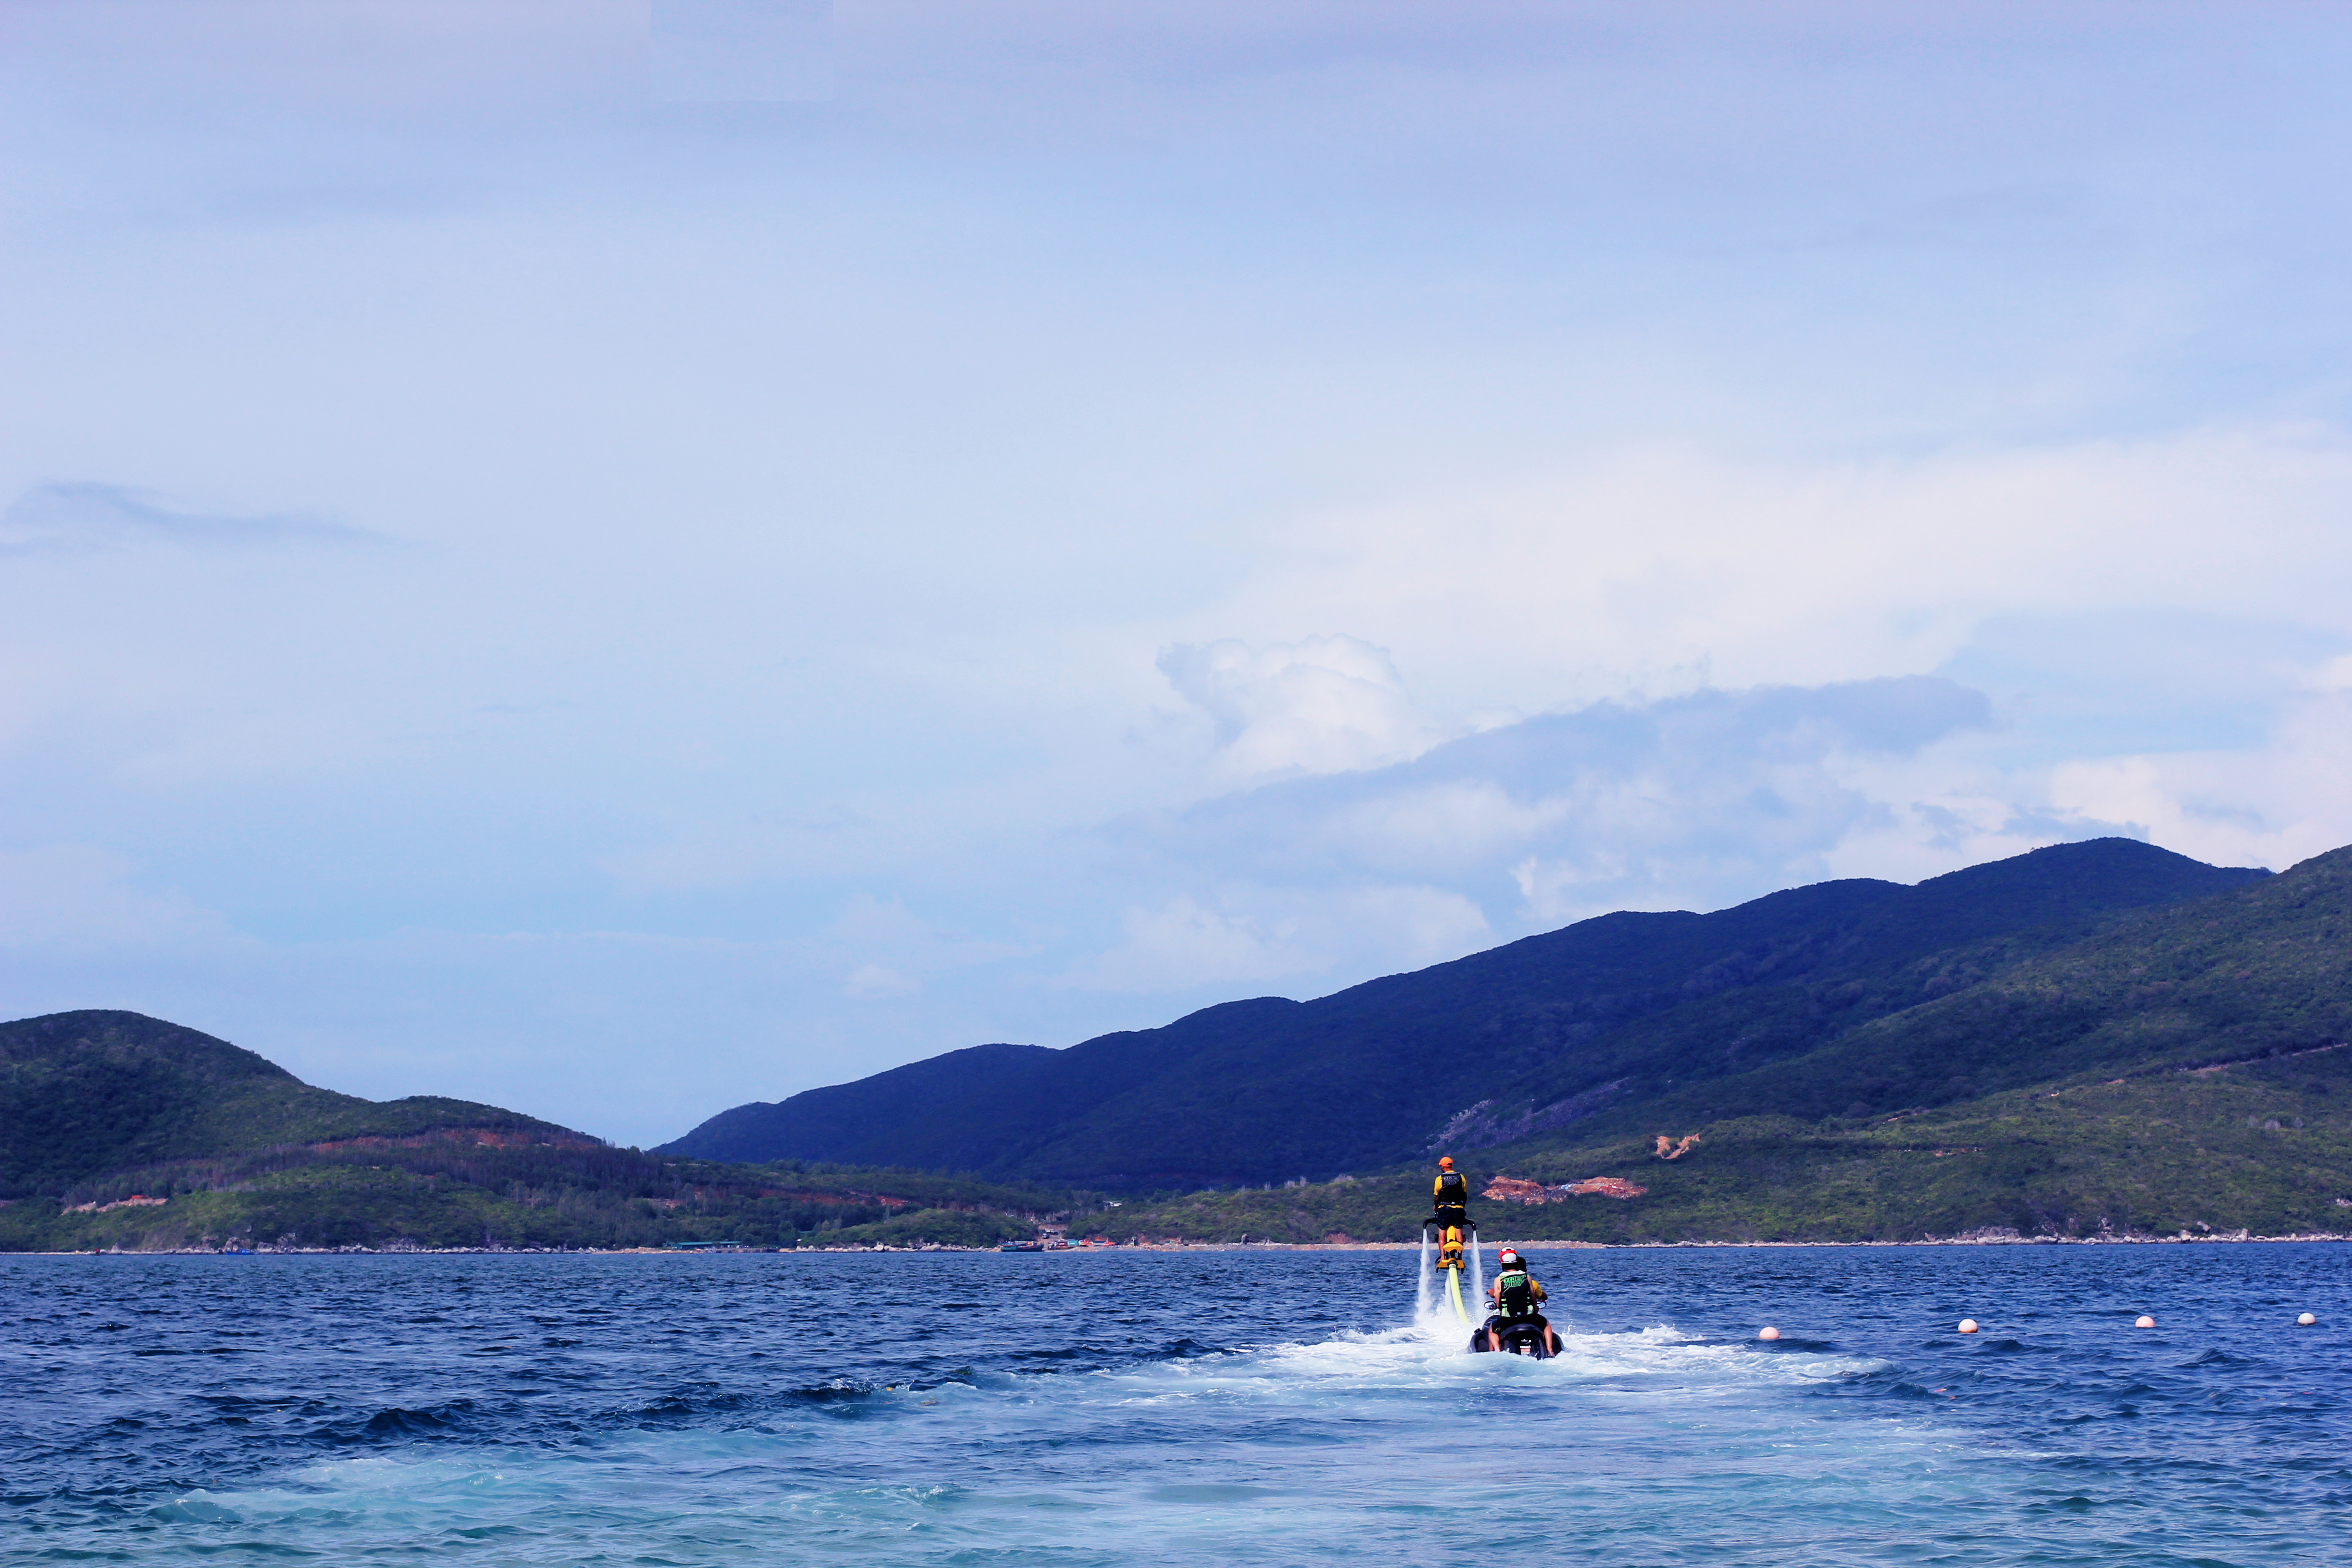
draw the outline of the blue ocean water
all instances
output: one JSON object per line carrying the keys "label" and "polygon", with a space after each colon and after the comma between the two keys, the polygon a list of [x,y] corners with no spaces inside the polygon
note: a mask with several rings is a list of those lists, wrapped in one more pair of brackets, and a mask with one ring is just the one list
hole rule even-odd
{"label": "blue ocean water", "polygon": [[1531,1253],[1569,1344],[1556,1363],[1465,1354],[1459,1323],[1415,1311],[1415,1258],[1405,1252],[1,1258],[0,1553],[22,1562],[740,1564],[1441,1563],[1496,1555],[1561,1563],[2273,1564],[2352,1563],[2352,1247],[2218,1245],[1853,1249],[1600,1249]]}

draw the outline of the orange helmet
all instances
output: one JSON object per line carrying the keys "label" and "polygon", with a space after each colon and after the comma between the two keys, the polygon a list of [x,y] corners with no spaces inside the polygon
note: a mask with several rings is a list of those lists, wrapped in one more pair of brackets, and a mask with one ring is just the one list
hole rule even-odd
{"label": "orange helmet", "polygon": [[1438,1163],[1441,1169],[1451,1170],[1454,1163],[1450,1156],[1441,1157]]}

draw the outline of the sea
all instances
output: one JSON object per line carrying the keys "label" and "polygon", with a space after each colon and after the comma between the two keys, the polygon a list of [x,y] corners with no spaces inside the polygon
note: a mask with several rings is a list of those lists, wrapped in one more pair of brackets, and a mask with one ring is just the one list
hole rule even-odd
{"label": "sea", "polygon": [[2352,1552],[2352,1245],[2175,1245],[1528,1249],[1567,1350],[1553,1362],[1466,1353],[1467,1331],[1411,1251],[1247,1249],[980,1254],[0,1257],[0,1558],[11,1563],[517,1564],[2347,1564]]}

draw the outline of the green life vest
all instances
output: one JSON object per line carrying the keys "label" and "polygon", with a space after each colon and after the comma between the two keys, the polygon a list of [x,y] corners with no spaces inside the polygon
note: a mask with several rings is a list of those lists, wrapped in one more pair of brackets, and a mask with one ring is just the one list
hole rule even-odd
{"label": "green life vest", "polygon": [[1530,1276],[1521,1268],[1501,1273],[1496,1279],[1498,1301],[1506,1316],[1516,1318],[1537,1315],[1536,1286]]}

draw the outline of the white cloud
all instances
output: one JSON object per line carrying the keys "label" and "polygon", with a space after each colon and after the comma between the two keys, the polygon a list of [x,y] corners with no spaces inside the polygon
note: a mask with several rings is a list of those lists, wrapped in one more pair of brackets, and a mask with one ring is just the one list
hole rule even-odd
{"label": "white cloud", "polygon": [[1423,702],[1439,713],[1501,704],[1531,712],[1573,700],[1772,682],[1812,684],[1935,669],[1967,646],[1977,626],[1997,616],[2077,617],[2125,607],[2155,607],[2352,633],[2352,599],[2336,590],[2352,576],[2352,438],[2332,426],[2300,422],[2214,426],[2150,437],[1994,449],[1959,448],[1872,460],[1746,460],[1692,443],[1631,445],[1510,486],[1464,486],[1376,507],[1333,509],[1291,521],[1242,584],[1203,611],[1234,636],[1318,619],[1407,652]]}
{"label": "white cloud", "polygon": [[[1665,6],[843,5],[834,109],[712,112],[647,104],[645,0],[126,2],[16,7],[0,117],[14,202],[0,497],[27,497],[0,531],[0,812],[18,849],[6,984],[26,1007],[126,1000],[315,1064],[337,1088],[499,1098],[625,1136],[988,1037],[1066,1041],[1150,1022],[1216,986],[1333,985],[1613,904],[1709,906],[1822,874],[1918,875],[2119,823],[2193,852],[2273,860],[2344,836],[2326,666],[2352,651],[2352,446],[2344,434],[2338,25],[2319,7],[2061,19],[2021,8],[1755,6],[1694,30]],[[1929,674],[1987,694],[1998,730],[1923,699],[1910,731],[1839,710],[1844,683]],[[334,549],[299,503],[415,548]],[[58,481],[128,475],[172,498]]]}
{"label": "white cloud", "polygon": [[1227,782],[1365,768],[1413,756],[1444,737],[1439,726],[1415,709],[1388,649],[1341,634],[1257,647],[1229,638],[1203,645],[1175,645],[1161,650],[1157,666],[1181,695],[1206,712],[1213,722],[1217,749],[1213,775]]}
{"label": "white cloud", "polygon": [[1990,721],[1983,697],[1944,679],[1914,678],[1799,688],[1696,692],[1647,703],[1608,702],[1524,721],[1446,742],[1410,761],[1357,773],[1278,782],[1120,824],[1120,841],[1156,856],[1160,875],[1244,876],[1265,887],[1343,887],[1406,878],[1478,903],[1498,926],[1550,923],[1613,907],[1726,901],[1822,875],[1826,858],[1854,830],[1886,816],[1886,807],[1841,775],[1849,759],[1906,756]]}
{"label": "white cloud", "polygon": [[2352,690],[2340,689],[2314,691],[2287,708],[2268,744],[2257,749],[2147,754],[2073,761],[2055,768],[2049,789],[2053,805],[2083,814],[2143,823],[2155,841],[2191,856],[2225,864],[2263,864],[2277,869],[2352,841]]}
{"label": "white cloud", "polygon": [[[1416,965],[1615,908],[1716,908],[1780,888],[1840,875],[1930,875],[1979,859],[2116,828],[2048,802],[2046,772],[2008,776],[1984,753],[1998,741],[1982,695],[1940,679],[1913,678],[1809,687],[1697,691],[1646,702],[1608,702],[1499,726],[1384,767],[1265,784],[1116,826],[1131,876],[1175,885],[1167,899],[1127,909],[1118,942],[1070,973],[1072,985],[1178,994],[1222,984],[1305,985]],[[1919,799],[1921,784],[1957,777],[1978,794]]]}
{"label": "white cloud", "polygon": [[2059,842],[2102,837],[2150,837],[2145,823],[2093,816],[2053,803],[2047,765],[2004,766],[2000,735],[1956,737],[1909,759],[1843,758],[1831,763],[1832,775],[1874,806],[1821,857],[1821,873],[1830,878],[1865,877],[1911,882]]}

